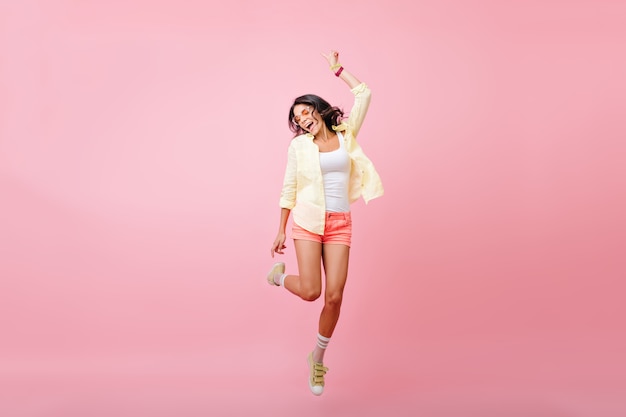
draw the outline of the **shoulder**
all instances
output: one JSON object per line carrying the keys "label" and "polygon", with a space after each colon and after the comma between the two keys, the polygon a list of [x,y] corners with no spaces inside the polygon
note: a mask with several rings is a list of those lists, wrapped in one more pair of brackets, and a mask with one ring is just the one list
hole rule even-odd
{"label": "shoulder", "polygon": [[290,147],[294,147],[294,146],[298,147],[306,145],[312,143],[312,135],[308,133],[304,134],[302,134],[297,136],[292,139],[290,143]]}
{"label": "shoulder", "polygon": [[349,127],[348,123],[349,119],[350,118],[346,118],[342,120],[340,124],[336,126],[332,126],[332,129],[336,132],[341,132],[346,131]]}

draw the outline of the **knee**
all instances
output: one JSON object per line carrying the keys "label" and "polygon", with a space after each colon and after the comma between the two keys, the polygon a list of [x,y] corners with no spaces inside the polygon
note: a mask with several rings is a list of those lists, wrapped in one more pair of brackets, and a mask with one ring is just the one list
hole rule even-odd
{"label": "knee", "polygon": [[332,293],[328,294],[325,298],[325,305],[330,308],[338,309],[341,307],[342,301],[342,294],[339,292],[335,292],[337,293]]}
{"label": "knee", "polygon": [[320,296],[321,294],[321,290],[319,289],[309,289],[302,291],[301,298],[306,301],[313,301],[317,300]]}

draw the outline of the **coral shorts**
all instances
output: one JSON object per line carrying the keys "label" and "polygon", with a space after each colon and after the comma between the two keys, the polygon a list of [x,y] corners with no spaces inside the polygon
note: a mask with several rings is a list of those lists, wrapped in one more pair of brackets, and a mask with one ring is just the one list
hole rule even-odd
{"label": "coral shorts", "polygon": [[325,219],[325,227],[323,236],[308,231],[294,223],[292,229],[292,238],[313,241],[325,244],[342,244],[350,247],[352,232],[352,227],[351,212],[326,212]]}

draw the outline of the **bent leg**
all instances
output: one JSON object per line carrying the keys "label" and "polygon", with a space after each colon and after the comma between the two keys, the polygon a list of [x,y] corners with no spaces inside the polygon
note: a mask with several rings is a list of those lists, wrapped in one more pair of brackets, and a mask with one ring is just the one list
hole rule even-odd
{"label": "bent leg", "polygon": [[284,287],[292,293],[307,301],[315,301],[321,294],[321,267],[322,247],[322,243],[307,240],[295,239],[294,242],[298,265],[299,275],[287,275],[284,280]]}

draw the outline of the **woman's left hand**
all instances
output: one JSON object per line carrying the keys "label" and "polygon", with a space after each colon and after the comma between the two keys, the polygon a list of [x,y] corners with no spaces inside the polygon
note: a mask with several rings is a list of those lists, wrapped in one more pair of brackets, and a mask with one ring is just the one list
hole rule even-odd
{"label": "woman's left hand", "polygon": [[327,59],[328,62],[331,67],[338,64],[339,59],[339,55],[338,51],[332,50],[331,50],[329,54],[326,54],[322,53],[322,56]]}

